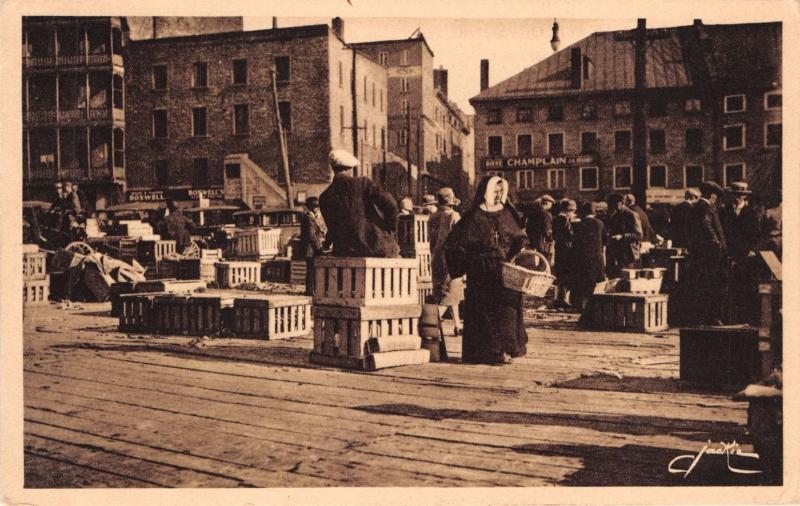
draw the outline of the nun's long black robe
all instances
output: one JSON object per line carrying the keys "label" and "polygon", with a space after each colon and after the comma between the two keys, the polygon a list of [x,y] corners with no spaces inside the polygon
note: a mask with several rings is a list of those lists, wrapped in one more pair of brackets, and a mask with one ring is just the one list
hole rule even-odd
{"label": "nun's long black robe", "polygon": [[501,283],[501,265],[503,261],[512,257],[526,244],[527,238],[518,215],[512,207],[506,205],[499,211],[489,212],[475,206],[457,223],[446,241],[444,248],[450,276],[457,277],[467,274],[467,285],[465,297],[464,328],[462,347],[462,361],[466,363],[498,363],[502,361],[504,352],[512,357],[525,355],[527,339],[523,319],[522,294],[506,289]]}

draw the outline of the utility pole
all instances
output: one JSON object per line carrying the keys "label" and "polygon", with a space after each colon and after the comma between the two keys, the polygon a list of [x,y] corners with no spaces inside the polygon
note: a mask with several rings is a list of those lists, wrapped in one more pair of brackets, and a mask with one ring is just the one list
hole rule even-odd
{"label": "utility pole", "polygon": [[351,85],[352,107],[352,111],[351,124],[353,125],[352,130],[353,155],[358,159],[359,157],[359,132],[357,106],[357,84],[356,61],[356,50],[352,49],[352,68]]}
{"label": "utility pole", "polygon": [[668,32],[658,30],[648,35],[646,27],[646,19],[640,17],[637,21],[637,27],[633,34],[620,33],[615,36],[616,41],[633,41],[635,54],[633,107],[633,172],[632,191],[638,204],[642,209],[646,209],[647,165],[647,129],[645,108],[647,95],[646,82],[646,63],[647,45],[650,41],[668,38]]}
{"label": "utility pole", "polygon": [[407,176],[408,195],[413,198],[412,183],[413,185],[412,176],[412,164],[410,156],[411,133],[410,122],[410,108],[406,108],[405,112],[406,126],[406,134],[405,138],[406,142]]}
{"label": "utility pole", "polygon": [[276,128],[281,154],[281,159],[283,172],[286,184],[286,194],[287,204],[290,209],[294,209],[293,198],[293,194],[289,166],[287,141],[282,121],[277,94],[276,73],[276,68],[273,64],[271,68],[271,80],[273,100],[276,122]]}

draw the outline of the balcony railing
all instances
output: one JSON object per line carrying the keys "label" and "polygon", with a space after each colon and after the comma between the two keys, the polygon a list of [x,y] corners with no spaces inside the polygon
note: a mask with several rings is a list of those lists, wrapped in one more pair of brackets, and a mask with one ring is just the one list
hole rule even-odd
{"label": "balcony railing", "polygon": [[59,111],[58,116],[59,121],[64,121],[69,122],[82,120],[86,118],[86,109],[77,109],[75,110],[63,110]]}
{"label": "balcony railing", "polygon": [[[87,119],[91,121],[107,121],[112,119],[112,114],[111,109],[105,108],[93,108],[88,110],[84,109],[75,109],[55,111],[28,111],[25,117],[26,124],[39,125],[62,123],[78,123],[85,122]],[[113,109],[113,119],[116,121],[124,121],[124,110],[118,109]]]}
{"label": "balcony railing", "polygon": [[91,167],[90,174],[91,179],[110,179],[112,175],[112,169],[107,165],[96,165]]}
{"label": "balcony railing", "polygon": [[62,66],[77,65],[85,65],[86,59],[85,54],[77,55],[58,56],[57,61],[58,65]]}
{"label": "balcony railing", "polygon": [[24,57],[24,63],[26,67],[44,67],[55,66],[56,62],[56,58],[52,56],[47,56],[43,57]]}
{"label": "balcony railing", "polygon": [[56,110],[47,110],[43,111],[27,111],[27,121],[30,123],[55,123],[57,115]]}
{"label": "balcony railing", "polygon": [[70,167],[66,168],[62,167],[59,171],[59,175],[61,180],[74,181],[80,181],[85,179],[88,177],[88,173],[86,167]]}
{"label": "balcony railing", "polygon": [[65,55],[37,57],[23,56],[23,65],[28,68],[62,66],[104,65],[112,63],[119,66],[123,66],[123,59],[122,55],[116,54],[113,55],[105,53],[93,54]]}
{"label": "balcony railing", "polygon": [[106,64],[111,62],[111,55],[104,53],[102,54],[88,54],[88,65],[99,65]]}
{"label": "balcony railing", "polygon": [[89,109],[89,120],[107,120],[111,118],[111,114],[109,109],[106,108],[102,109]]}
{"label": "balcony railing", "polygon": [[[55,176],[56,172],[54,167],[46,167],[38,166],[36,167],[32,167],[30,173],[30,180],[55,180]],[[26,170],[25,175],[29,174]]]}

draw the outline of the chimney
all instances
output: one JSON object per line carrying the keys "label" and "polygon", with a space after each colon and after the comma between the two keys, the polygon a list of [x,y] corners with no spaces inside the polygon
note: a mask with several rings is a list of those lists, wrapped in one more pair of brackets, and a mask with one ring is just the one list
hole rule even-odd
{"label": "chimney", "polygon": [[153,16],[152,19],[152,38],[155,39],[157,38],[157,26],[158,24],[157,17]]}
{"label": "chimney", "polygon": [[278,27],[278,18],[274,16],[272,18],[272,29],[277,29]]}
{"label": "chimney", "polygon": [[572,47],[570,53],[570,58],[571,64],[570,68],[571,88],[576,89],[582,89],[582,79],[583,75],[582,70],[582,56],[580,47]]}
{"label": "chimney", "polygon": [[486,90],[489,86],[489,59],[482,59],[480,63],[480,91]]}
{"label": "chimney", "polygon": [[439,88],[446,98],[448,91],[448,70],[441,65],[440,65],[439,69],[434,69],[434,87]]}
{"label": "chimney", "polygon": [[703,25],[702,20],[700,19],[694,19],[693,22],[693,24],[695,27],[699,27]]}
{"label": "chimney", "polygon": [[340,39],[344,40],[344,21],[341,17],[336,17],[332,19],[332,30]]}

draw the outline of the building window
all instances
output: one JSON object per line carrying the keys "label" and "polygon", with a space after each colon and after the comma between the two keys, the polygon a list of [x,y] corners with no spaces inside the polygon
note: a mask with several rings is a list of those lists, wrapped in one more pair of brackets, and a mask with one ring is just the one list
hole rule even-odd
{"label": "building window", "polygon": [[152,83],[153,89],[159,90],[163,90],[167,89],[168,83],[168,73],[166,65],[154,65],[152,68],[152,73],[153,79]]}
{"label": "building window", "polygon": [[563,121],[564,116],[564,112],[563,105],[557,104],[548,106],[548,121]]}
{"label": "building window", "polygon": [[581,153],[586,154],[596,153],[597,149],[597,132],[581,132]]}
{"label": "building window", "polygon": [[489,156],[497,157],[501,157],[503,154],[503,140],[502,136],[488,136],[488,150]]}
{"label": "building window", "polygon": [[629,101],[622,101],[614,103],[614,117],[620,117],[629,116],[631,113],[631,105]]}
{"label": "building window", "polygon": [[159,109],[153,111],[153,139],[166,139],[168,136],[168,114],[166,109]]}
{"label": "building window", "polygon": [[765,123],[765,130],[764,145],[767,147],[780,147],[782,144],[782,123],[778,122],[773,123]]}
{"label": "building window", "polygon": [[384,105],[384,101],[383,96],[384,98],[383,90],[379,90],[379,100],[380,112],[383,112]]}
{"label": "building window", "polygon": [[381,149],[385,149],[386,137],[386,132],[385,127],[381,127],[381,143],[380,145]]}
{"label": "building window", "polygon": [[659,98],[652,100],[649,104],[649,115],[652,117],[661,117],[666,116],[667,112],[667,100]]}
{"label": "building window", "polygon": [[338,83],[339,87],[343,87],[343,63],[340,61],[337,62],[338,74]]}
{"label": "building window", "polygon": [[399,130],[398,133],[398,142],[401,146],[405,146],[407,143],[408,138],[407,135],[407,130]]}
{"label": "building window", "polygon": [[345,114],[344,113],[344,106],[340,104],[339,112],[340,134],[340,136],[344,136],[345,129],[344,118]]}
{"label": "building window", "polygon": [[486,124],[500,124],[502,121],[502,113],[501,109],[491,109],[487,111]]}
{"label": "building window", "polygon": [[650,148],[650,152],[656,154],[664,153],[666,150],[666,146],[665,131],[660,129],[651,129],[649,132]]}
{"label": "building window", "polygon": [[630,189],[632,185],[632,166],[614,166],[614,189],[619,190]]}
{"label": "building window", "polygon": [[599,189],[598,167],[580,167],[580,191],[586,191],[595,190]]}
{"label": "building window", "polygon": [[400,81],[401,85],[401,92],[408,92],[409,90],[409,81],[407,77],[401,77]]}
{"label": "building window", "polygon": [[113,104],[114,108],[120,109],[124,109],[123,81],[123,77],[117,74],[113,74]]}
{"label": "building window", "polygon": [[207,107],[196,107],[191,111],[193,112],[192,119],[192,128],[193,136],[197,137],[202,136],[207,136]]}
{"label": "building window", "polygon": [[376,106],[376,91],[375,84],[373,81],[371,88],[371,104],[373,108]]}
{"label": "building window", "polygon": [[691,114],[696,114],[702,112],[702,100],[699,98],[690,98],[685,100],[684,109],[686,113]]}
{"label": "building window", "polygon": [[738,95],[730,95],[724,97],[724,112],[729,113],[742,112],[746,110],[746,98],[744,94],[740,94]]}
{"label": "building window", "polygon": [[155,160],[153,163],[154,176],[157,186],[162,187],[166,187],[168,184],[169,175],[168,164],[168,160]]}
{"label": "building window", "polygon": [[202,188],[208,185],[208,158],[195,158],[193,161],[193,186],[196,188]]}
{"label": "building window", "polygon": [[745,128],[744,124],[739,124],[735,125],[728,125],[723,127],[723,150],[730,150],[743,149],[745,146]]}
{"label": "building window", "polygon": [[517,122],[523,123],[527,123],[532,121],[532,112],[531,108],[527,107],[521,107],[517,109]]}
{"label": "building window", "polygon": [[724,164],[724,183],[725,187],[729,187],[732,183],[745,181],[745,163],[736,163],[732,164]]}
{"label": "building window", "polygon": [[291,77],[290,68],[290,56],[276,56],[274,59],[274,63],[276,70],[276,82],[281,83],[285,83],[289,82]]}
{"label": "building window", "polygon": [[124,131],[120,128],[114,128],[113,133],[114,155],[114,167],[125,167],[125,138]]}
{"label": "building window", "polygon": [[534,170],[522,170],[517,172],[517,185],[519,189],[534,189]]}
{"label": "building window", "polygon": [[782,107],[782,92],[771,92],[765,94],[764,106],[765,110],[780,110]]}
{"label": "building window", "polygon": [[620,131],[615,131],[615,153],[625,153],[630,152],[631,148],[632,141],[631,130],[622,130]]}
{"label": "building window", "polygon": [[407,100],[402,100],[401,103],[401,109],[404,114],[408,114],[409,112],[409,101]]}
{"label": "building window", "polygon": [[388,62],[388,53],[384,51],[380,51],[378,55],[379,63],[384,66],[387,66]]}
{"label": "building window", "polygon": [[368,80],[366,75],[365,74],[363,81],[363,99],[366,104],[368,101]]}
{"label": "building window", "polygon": [[287,132],[291,132],[292,121],[291,110],[291,103],[288,101],[281,101],[278,105],[283,129]]}
{"label": "building window", "polygon": [[246,59],[233,59],[233,84],[238,84],[242,85],[247,84],[248,78],[248,68]]}
{"label": "building window", "polygon": [[402,66],[408,65],[408,50],[403,50],[401,54],[401,65],[404,65]]}
{"label": "building window", "polygon": [[597,119],[597,106],[594,104],[583,104],[581,107],[581,118],[586,120],[590,120]]}
{"label": "building window", "polygon": [[532,136],[529,134],[521,134],[517,136],[517,156],[523,157],[524,156],[532,156]]}
{"label": "building window", "polygon": [[667,188],[667,167],[664,165],[653,165],[648,167],[648,188]]}
{"label": "building window", "polygon": [[192,88],[206,88],[208,85],[208,72],[207,63],[203,62],[195,62],[193,68],[193,77]]}
{"label": "building window", "polygon": [[684,188],[697,188],[703,180],[704,176],[703,172],[704,172],[703,166],[699,165],[686,165],[684,168]]}
{"label": "building window", "polygon": [[698,128],[689,128],[685,130],[685,135],[686,153],[702,153],[703,147],[704,133],[702,129]]}
{"label": "building window", "polygon": [[234,135],[249,135],[249,104],[238,104],[234,106]]}
{"label": "building window", "polygon": [[565,150],[564,141],[564,133],[549,133],[547,138],[549,143],[547,144],[548,150],[548,154],[553,155],[563,155]]}
{"label": "building window", "polygon": [[566,169],[548,169],[547,174],[547,189],[551,190],[556,189],[564,189],[566,186]]}

